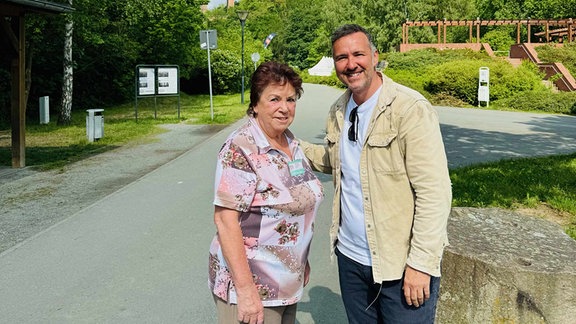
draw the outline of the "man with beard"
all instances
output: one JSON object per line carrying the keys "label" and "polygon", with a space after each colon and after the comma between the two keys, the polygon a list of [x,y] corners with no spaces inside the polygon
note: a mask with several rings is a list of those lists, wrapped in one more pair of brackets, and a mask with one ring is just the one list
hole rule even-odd
{"label": "man with beard", "polygon": [[418,92],[396,83],[376,70],[379,55],[370,35],[363,27],[356,25],[343,25],[332,34],[332,49],[336,75],[349,88],[330,108],[327,125],[326,145],[302,144],[305,154],[315,170],[333,174],[335,188],[331,234],[332,251],[337,255],[342,297],[350,323],[433,323],[440,284],[440,265],[444,247],[448,244],[446,227],[451,205],[451,186],[445,152],[436,111],[426,99]]}

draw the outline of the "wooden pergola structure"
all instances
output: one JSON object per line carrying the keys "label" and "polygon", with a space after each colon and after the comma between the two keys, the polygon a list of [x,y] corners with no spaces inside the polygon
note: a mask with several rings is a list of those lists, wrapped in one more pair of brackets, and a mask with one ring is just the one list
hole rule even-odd
{"label": "wooden pergola structure", "polygon": [[26,92],[25,61],[26,56],[25,45],[25,16],[29,14],[56,14],[70,12],[74,10],[68,5],[51,1],[31,0],[0,0],[0,43],[7,44],[6,50],[9,54],[11,65],[11,129],[12,167],[17,168],[25,167],[25,146]]}
{"label": "wooden pergola structure", "polygon": [[[516,25],[517,29],[516,43],[521,43],[520,37],[522,26],[527,26],[527,43],[531,43],[531,26],[545,26],[545,31],[535,34],[538,36],[544,36],[547,42],[551,41],[552,36],[562,37],[566,37],[566,41],[569,43],[575,40],[576,33],[576,29],[572,18],[556,20],[544,19],[505,20],[481,20],[478,18],[475,20],[452,20],[422,21],[407,21],[402,26],[402,44],[409,44],[409,28],[414,27],[437,27],[437,40],[438,44],[446,44],[446,29],[450,26],[467,26],[469,29],[469,42],[473,44],[473,31],[475,27],[476,43],[480,43],[480,26],[487,26]],[[558,29],[551,29],[551,27],[558,27]]]}

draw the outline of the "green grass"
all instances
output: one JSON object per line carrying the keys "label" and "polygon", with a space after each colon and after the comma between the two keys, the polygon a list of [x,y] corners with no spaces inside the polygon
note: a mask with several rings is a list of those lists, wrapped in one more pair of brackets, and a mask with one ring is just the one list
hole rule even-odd
{"label": "green grass", "polygon": [[572,238],[576,239],[576,154],[558,156],[509,160],[475,165],[451,170],[451,178],[453,185],[453,206],[480,207],[498,207],[510,209],[521,208],[536,208],[543,205],[556,212],[559,221],[566,231]]}
{"label": "green grass", "polygon": [[[49,169],[61,167],[67,164],[107,150],[131,143],[151,140],[151,136],[163,130],[157,125],[183,122],[197,124],[229,124],[244,116],[249,99],[245,95],[245,105],[240,104],[240,96],[236,94],[227,96],[213,96],[214,119],[211,118],[210,99],[207,95],[191,96],[183,95],[180,99],[180,119],[177,115],[177,97],[157,98],[156,103],[150,98],[138,100],[138,123],[135,119],[134,102],[116,107],[105,108],[104,115],[105,125],[103,138],[93,143],[87,142],[85,120],[86,112],[82,110],[74,111],[72,126],[57,126],[54,120],[49,125],[39,125],[29,122],[26,131],[27,150],[26,155],[27,165],[40,169]],[[510,209],[521,208],[534,208],[544,205],[557,212],[566,231],[572,238],[576,239],[576,154],[550,157],[509,160],[472,166],[451,170],[451,177],[453,184],[454,206],[478,207],[498,207]],[[10,166],[11,160],[9,130],[0,130],[0,165]]]}
{"label": "green grass", "polygon": [[[142,98],[138,100],[138,119],[135,118],[135,106],[134,102],[114,107],[105,108],[103,113],[104,119],[104,137],[94,142],[88,142],[86,134],[86,111],[82,109],[73,111],[71,126],[60,126],[56,125],[57,116],[53,115],[49,124],[45,125],[38,125],[36,121],[27,121],[26,132],[26,165],[40,170],[53,169],[104,151],[113,149],[130,142],[148,140],[150,136],[164,131],[157,125],[184,122],[194,124],[229,124],[244,116],[250,98],[245,97],[245,105],[240,104],[240,94],[213,96],[213,120],[210,105],[210,95],[189,96],[181,94],[180,101],[180,118],[178,118],[178,97],[166,97],[150,98]],[[2,129],[0,133],[0,166],[11,166],[11,152],[10,129]]]}

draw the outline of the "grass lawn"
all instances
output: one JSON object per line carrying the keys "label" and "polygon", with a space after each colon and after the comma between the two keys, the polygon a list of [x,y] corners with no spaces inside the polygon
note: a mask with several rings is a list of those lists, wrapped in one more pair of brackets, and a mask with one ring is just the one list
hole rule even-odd
{"label": "grass lawn", "polygon": [[[135,118],[135,108],[133,103],[105,109],[104,113],[105,127],[105,136],[99,140],[91,143],[86,140],[85,110],[73,112],[73,123],[69,126],[57,126],[55,120],[47,125],[28,124],[26,132],[27,152],[27,164],[38,169],[47,169],[60,167],[68,163],[135,141],[146,141],[151,135],[163,131],[156,125],[183,122],[197,124],[229,124],[244,116],[246,105],[240,104],[239,94],[213,96],[212,112],[210,106],[210,99],[208,95],[191,96],[180,95],[180,118],[178,118],[178,97],[167,97],[138,99],[138,122]],[[508,160],[498,162],[482,164],[451,170],[454,197],[453,206],[480,207],[497,207],[514,209],[559,223],[571,237],[576,238],[576,154],[550,157]],[[0,130],[0,166],[10,167],[11,163],[10,138],[10,130]]]}
{"label": "grass lawn", "polygon": [[[132,141],[143,140],[154,134],[162,131],[157,125],[161,124],[185,122],[195,124],[228,124],[239,119],[245,115],[246,105],[240,104],[239,94],[214,96],[211,112],[209,95],[190,96],[186,95],[180,95],[180,118],[178,118],[178,97],[170,97],[146,98],[138,100],[138,118],[136,122],[135,103],[131,103],[104,109],[104,137],[94,142],[88,142],[86,134],[86,110],[78,110],[73,112],[71,126],[58,126],[56,122],[57,116],[51,116],[51,123],[44,125],[40,125],[35,122],[27,122],[26,135],[26,164],[34,168],[43,169],[57,168],[68,163],[120,146]],[[9,129],[0,129],[0,166],[11,166],[11,142]]]}
{"label": "grass lawn", "polygon": [[498,207],[512,209],[517,209],[525,213],[545,218],[560,224],[571,237],[576,239],[576,154],[549,157],[517,159],[474,165],[451,170],[450,174],[453,185],[453,206],[470,207]]}

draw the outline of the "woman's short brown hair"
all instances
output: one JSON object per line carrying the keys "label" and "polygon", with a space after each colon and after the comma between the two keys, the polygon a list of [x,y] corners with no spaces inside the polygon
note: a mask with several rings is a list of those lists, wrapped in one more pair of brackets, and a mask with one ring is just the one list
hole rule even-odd
{"label": "woman's short brown hair", "polygon": [[256,113],[254,112],[254,108],[257,104],[265,88],[271,84],[284,85],[288,83],[293,86],[299,99],[303,91],[301,77],[287,64],[271,61],[260,64],[251,77],[250,104],[246,112],[248,116],[256,117]]}

